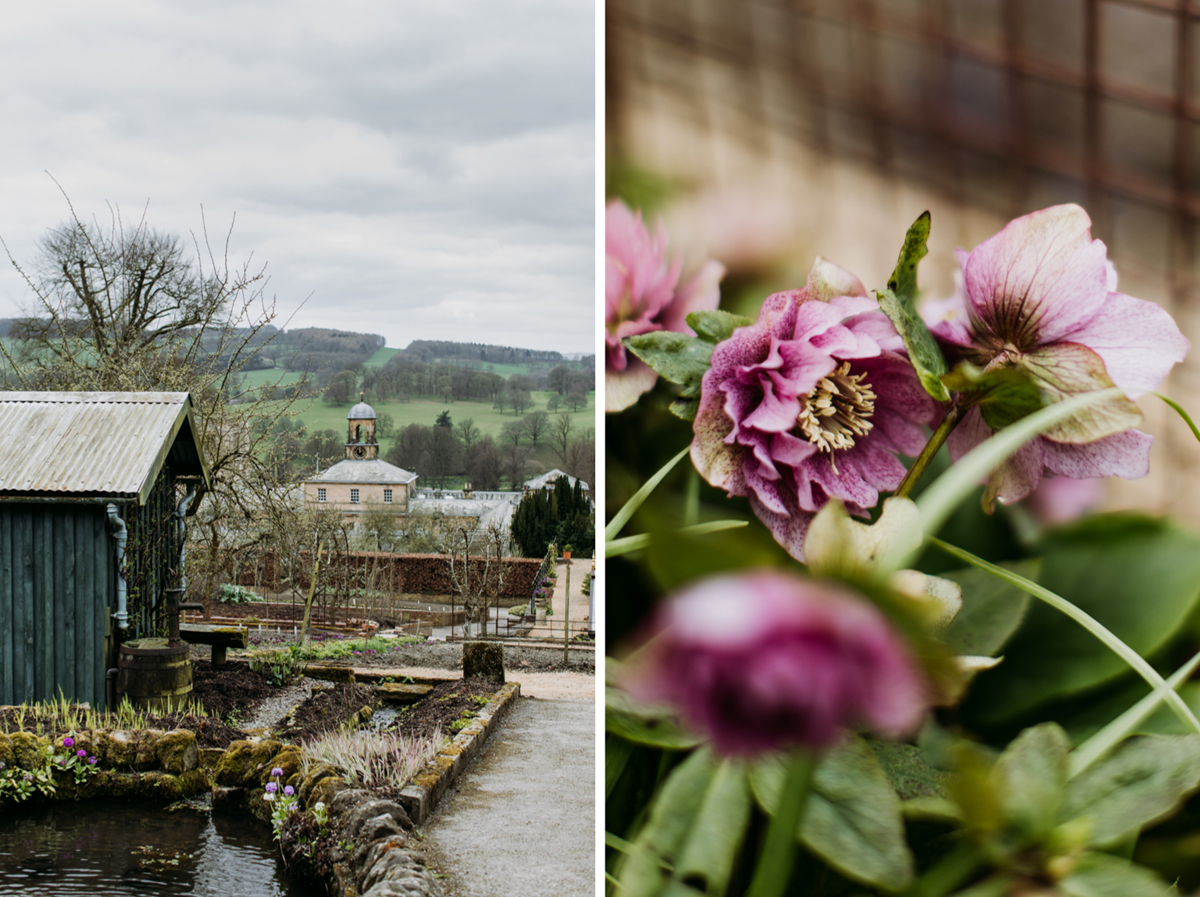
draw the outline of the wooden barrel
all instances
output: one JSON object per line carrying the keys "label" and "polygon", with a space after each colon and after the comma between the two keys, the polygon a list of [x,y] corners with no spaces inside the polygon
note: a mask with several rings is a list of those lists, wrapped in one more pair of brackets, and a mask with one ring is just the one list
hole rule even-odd
{"label": "wooden barrel", "polygon": [[186,643],[171,646],[165,638],[147,638],[128,641],[120,646],[118,664],[118,700],[126,696],[136,709],[170,711],[180,708],[190,697],[193,685],[192,668],[189,658],[189,647]]}

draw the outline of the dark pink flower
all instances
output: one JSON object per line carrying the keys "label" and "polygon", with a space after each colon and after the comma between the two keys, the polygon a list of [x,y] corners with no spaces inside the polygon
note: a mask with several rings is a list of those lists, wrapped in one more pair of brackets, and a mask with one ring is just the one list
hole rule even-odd
{"label": "dark pink flower", "polygon": [[650,628],[652,637],[623,675],[623,683],[636,699],[678,706],[684,721],[726,755],[749,754],[791,747],[825,748],[836,742],[842,729],[864,727],[884,736],[897,737],[912,733],[922,722],[931,697],[926,681],[901,639],[875,606],[840,586],[773,571],[760,571],[702,579],[659,607]]}
{"label": "dark pink flower", "polygon": [[[1089,217],[1078,205],[1060,205],[1017,218],[970,253],[958,252],[963,274],[961,293],[925,315],[953,361],[964,359],[981,368],[1013,367],[1022,369],[1051,397],[1064,398],[1117,385],[1132,399],[1157,385],[1191,347],[1169,315],[1160,306],[1117,292],[1116,271],[1107,260],[1104,242],[1091,239]],[[1113,408],[1094,409],[1060,425],[1026,445],[993,475],[990,491],[1004,501],[1017,501],[1033,491],[1047,472],[1078,479],[1118,476],[1135,479],[1147,474],[1151,437],[1133,427],[1139,418],[1136,407],[1120,401]],[[978,407],[972,409],[947,442],[955,460],[995,432]]]}
{"label": "dark pink flower", "polygon": [[923,426],[937,421],[941,409],[922,388],[893,326],[854,275],[818,258],[803,289],[771,295],[763,304],[757,324],[741,328],[713,350],[710,370],[704,375],[691,452],[694,465],[709,482],[735,495],[749,496],[754,511],[791,555],[803,561],[803,542],[810,520],[830,498],[840,498],[850,512],[862,515],[878,502],[880,492],[896,489],[906,472],[895,453],[918,454],[927,439]]}
{"label": "dark pink flower", "polygon": [[627,352],[620,340],[629,336],[663,330],[695,334],[685,323],[689,312],[716,309],[719,301],[719,282],[725,267],[714,261],[707,261],[693,278],[682,286],[678,285],[682,263],[679,258],[668,264],[666,257],[667,234],[660,221],[652,238],[639,215],[617,200],[608,205],[606,215],[606,411],[619,411],[635,403],[640,395],[653,387],[657,376],[653,370]]}

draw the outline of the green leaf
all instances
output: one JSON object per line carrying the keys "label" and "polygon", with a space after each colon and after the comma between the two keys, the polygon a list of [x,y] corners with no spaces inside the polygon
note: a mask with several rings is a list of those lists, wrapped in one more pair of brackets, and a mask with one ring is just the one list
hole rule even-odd
{"label": "green leaf", "polygon": [[921,383],[930,395],[940,401],[947,401],[950,395],[940,379],[947,371],[947,365],[941,351],[917,310],[917,267],[920,260],[928,253],[927,244],[931,223],[930,214],[926,210],[909,229],[895,268],[885,290],[875,292],[881,308],[891,321],[902,338]]}
{"label": "green leaf", "polygon": [[1000,756],[993,769],[1008,822],[1028,843],[1036,843],[1044,839],[1055,826],[1063,799],[1063,791],[1067,781],[1067,758],[1070,746],[1066,733],[1056,723],[1045,723],[1022,731]]}
{"label": "green leaf", "polygon": [[915,303],[917,296],[917,265],[928,253],[927,244],[931,228],[931,216],[929,211],[924,211],[907,231],[904,244],[900,253],[897,264],[887,284],[889,290],[906,303]]}
{"label": "green leaf", "polygon": [[628,501],[622,506],[605,527],[604,536],[606,540],[611,540],[617,535],[628,521],[670,471],[689,453],[689,447],[685,447],[646,481]]}
{"label": "green leaf", "polygon": [[632,845],[623,844],[624,856],[616,871],[621,891],[634,897],[650,897],[661,894],[701,894],[712,897],[724,894],[750,820],[751,800],[744,766],[739,761],[718,761],[707,748],[696,752],[673,771],[651,805],[648,821]]}
{"label": "green leaf", "polygon": [[696,333],[699,338],[715,344],[728,339],[736,328],[753,324],[754,320],[747,317],[720,310],[691,312],[686,317],[686,322]]}
{"label": "green leaf", "polygon": [[718,897],[725,892],[750,819],[751,799],[744,765],[738,762],[727,760],[720,765],[708,789],[675,868],[672,885],[668,893],[703,894],[707,897]]}
{"label": "green leaf", "polygon": [[925,798],[943,798],[947,796],[946,785],[950,774],[928,764],[919,748],[909,744],[893,742],[881,742],[870,740],[870,744],[891,786],[903,801]]}
{"label": "green leaf", "polygon": [[638,704],[624,692],[614,686],[606,686],[605,711],[605,731],[635,744],[670,750],[680,750],[692,748],[701,743],[702,739],[682,728],[671,711],[658,707],[648,707]]}
{"label": "green leaf", "polygon": [[616,872],[622,894],[628,897],[652,897],[661,893],[671,878],[675,860],[683,846],[717,771],[718,762],[709,749],[701,749],[691,755],[673,771],[651,803],[648,819],[634,841],[634,849],[621,857]]}
{"label": "green leaf", "polygon": [[[900,801],[871,749],[863,739],[851,735],[845,742],[829,752],[817,766],[798,837],[803,845],[840,874],[857,882],[891,891],[905,887],[913,878],[914,862],[907,845]],[[759,805],[770,815],[778,805],[786,772],[784,758],[773,756],[757,761],[750,772],[751,785]]]}
{"label": "green leaf", "polygon": [[[1168,522],[1134,515],[1105,515],[1051,535],[1045,543],[1046,550],[1037,583],[1095,619],[1141,657],[1153,656],[1185,623],[1200,596],[1200,536]],[[977,677],[963,711],[980,721],[995,722],[1016,717],[1050,701],[1069,697],[1127,674],[1128,664],[1076,622],[1041,602],[1034,602],[1020,628],[1005,647],[1006,663]]]}
{"label": "green leaf", "polygon": [[[1031,599],[1027,593],[977,568],[968,568],[941,575],[959,584],[962,590],[962,608],[946,630],[940,637],[960,655],[994,656],[999,653],[1025,617]],[[1033,560],[1006,563],[1001,566],[1027,578],[1036,580],[1040,567],[1040,560]]]}
{"label": "green leaf", "polygon": [[962,362],[952,371],[941,378],[944,385],[960,394],[960,403],[965,406],[978,405],[985,422],[995,430],[1001,429],[1044,407],[1050,401],[1029,372],[1019,367],[1006,367],[985,371],[967,362]]}
{"label": "green leaf", "polygon": [[608,734],[605,739],[605,778],[606,784],[605,793],[606,799],[611,795],[615,786],[625,769],[633,752],[633,745],[624,739]]}
{"label": "green leaf", "polygon": [[1169,815],[1200,785],[1200,735],[1138,736],[1123,743],[1110,758],[1097,763],[1071,781],[1060,815],[1060,822],[1086,816],[1092,824],[1089,844],[1096,846],[1110,846],[1137,835],[1143,827]]}
{"label": "green leaf", "polygon": [[906,305],[889,289],[874,292],[881,308],[891,321],[903,340],[911,362],[923,387],[930,396],[939,401],[949,401],[950,395],[941,379],[948,369],[942,352],[915,308],[915,302]]}
{"label": "green leaf", "polygon": [[1152,871],[1123,859],[1102,853],[1089,852],[1083,855],[1074,871],[1057,883],[1059,890],[1068,897],[1168,897],[1176,892],[1170,888]]}
{"label": "green leaf", "polygon": [[671,409],[678,416],[686,420],[693,420],[698,408],[702,377],[709,370],[712,351],[714,344],[707,340],[671,331],[659,331],[627,337],[623,342],[634,354],[662,377],[681,386],[680,396],[672,402]]}

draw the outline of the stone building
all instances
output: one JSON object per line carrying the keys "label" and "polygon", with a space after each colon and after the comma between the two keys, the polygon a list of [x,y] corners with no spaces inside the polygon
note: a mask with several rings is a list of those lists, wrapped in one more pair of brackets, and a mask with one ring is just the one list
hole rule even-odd
{"label": "stone building", "polygon": [[331,507],[341,512],[348,523],[352,523],[369,509],[391,510],[398,515],[408,513],[418,475],[395,466],[379,458],[379,446],[376,440],[376,413],[370,405],[361,401],[348,412],[348,432],[344,459],[304,483],[305,503],[311,506]]}

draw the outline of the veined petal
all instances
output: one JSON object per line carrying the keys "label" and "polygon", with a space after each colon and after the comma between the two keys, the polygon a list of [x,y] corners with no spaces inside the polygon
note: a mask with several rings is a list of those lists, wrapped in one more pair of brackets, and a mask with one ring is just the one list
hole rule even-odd
{"label": "veined petal", "polygon": [[660,314],[660,320],[668,330],[695,335],[694,331],[686,324],[686,316],[692,312],[715,310],[719,303],[719,284],[726,271],[725,266],[713,259],[705,262],[700,271],[677,290],[673,298]]}
{"label": "veined petal", "polygon": [[1103,360],[1108,376],[1133,398],[1145,391],[1155,388],[1165,377],[1173,365],[1183,360],[1191,346],[1167,312],[1156,304],[1113,291],[1095,315],[1065,335],[1064,339],[1083,344],[1097,353]]}
{"label": "veined petal", "polygon": [[1083,209],[1075,205],[1062,205],[1035,212],[1015,220],[971,252],[964,269],[964,281],[972,321],[977,335],[982,330],[991,334],[998,342],[1026,351],[1058,340],[1096,313],[1104,302],[1107,294],[1106,250],[1103,243],[1090,237],[1090,220]]}
{"label": "veined petal", "polygon": [[807,277],[807,287],[813,298],[828,303],[832,298],[845,296],[866,297],[867,292],[860,280],[854,275],[832,262],[818,256],[810,270]]}
{"label": "veined petal", "polygon": [[1046,467],[1055,473],[1076,479],[1101,478],[1111,476],[1117,476],[1127,479],[1141,478],[1149,472],[1149,451],[1154,437],[1135,429],[1129,430],[1083,445],[1057,443],[1049,439],[1043,439],[1043,456]]}
{"label": "veined petal", "polygon": [[1043,440],[1039,437],[1023,446],[994,471],[988,481],[984,496],[985,509],[989,509],[996,497],[1006,505],[1023,499],[1040,484],[1044,465],[1042,447]]}
{"label": "veined petal", "polygon": [[[1040,388],[1055,401],[1113,387],[1100,355],[1078,343],[1063,342],[1036,350],[1021,357],[1019,365],[1031,373]],[[1061,443],[1087,443],[1124,431],[1141,423],[1142,414],[1134,403],[1122,396],[1082,410],[1069,419],[1044,432],[1045,437]]]}
{"label": "veined petal", "polygon": [[637,402],[638,398],[653,387],[658,375],[638,359],[628,358],[625,370],[617,371],[610,368],[606,370],[605,399],[605,412],[614,412],[621,411]]}

